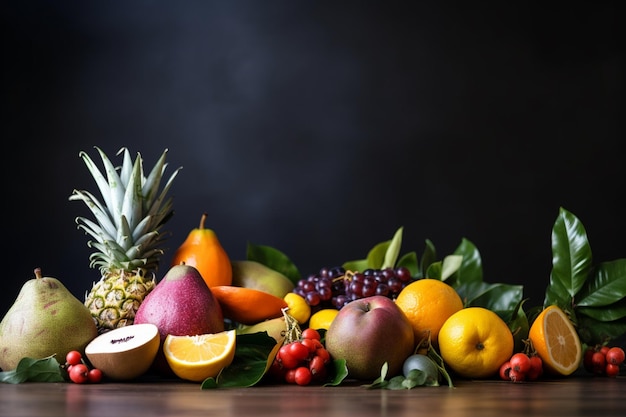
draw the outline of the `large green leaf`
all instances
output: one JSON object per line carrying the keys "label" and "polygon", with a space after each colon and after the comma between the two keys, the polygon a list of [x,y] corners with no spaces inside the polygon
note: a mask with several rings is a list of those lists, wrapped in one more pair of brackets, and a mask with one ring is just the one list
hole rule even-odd
{"label": "large green leaf", "polygon": [[[573,298],[580,291],[589,275],[592,263],[592,255],[586,232],[584,227],[578,218],[562,207],[552,230],[552,241],[553,265],[550,277],[550,286],[553,286],[552,295],[563,300]],[[560,292],[565,290],[565,294]]]}
{"label": "large green leaf", "polygon": [[597,307],[583,307],[577,306],[576,311],[576,315],[584,315],[600,321],[612,321],[626,317],[626,298],[622,298],[614,303]]}
{"label": "large green leaf", "polygon": [[577,329],[581,342],[590,345],[601,344],[613,340],[617,337],[626,333],[626,318],[612,321],[599,321],[580,314]]}
{"label": "large green leaf", "polygon": [[247,248],[247,259],[256,261],[269,267],[270,268],[282,273],[292,281],[296,286],[301,276],[299,270],[286,254],[275,248],[268,246],[248,243]]}
{"label": "large green leaf", "polygon": [[403,227],[399,227],[395,233],[389,245],[384,257],[381,269],[390,268],[394,268],[399,255],[402,242]]}
{"label": "large green leaf", "polygon": [[466,307],[475,306],[483,307],[493,311],[507,312],[511,314],[516,311],[517,306],[521,303],[523,295],[523,286],[500,283],[491,284],[483,282],[467,282],[455,288],[463,300]]}
{"label": "large green leaf", "polygon": [[592,277],[583,288],[576,298],[576,302],[577,306],[594,307],[606,306],[612,304],[626,296],[626,259],[619,259],[614,261],[601,263],[595,269]]}

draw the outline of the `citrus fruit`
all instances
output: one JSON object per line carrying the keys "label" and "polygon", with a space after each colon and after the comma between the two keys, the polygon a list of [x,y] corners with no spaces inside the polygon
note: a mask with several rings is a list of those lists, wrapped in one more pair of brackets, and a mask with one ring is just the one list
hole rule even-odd
{"label": "citrus fruit", "polygon": [[308,327],[318,330],[323,329],[327,330],[339,311],[339,310],[332,308],[328,308],[326,309],[322,309],[312,314],[309,320]]}
{"label": "citrus fruit", "polygon": [[401,290],[396,299],[396,304],[405,314],[411,323],[415,334],[415,343],[418,344],[430,334],[431,341],[436,345],[438,336],[439,330],[448,317],[463,308],[463,303],[459,295],[451,286],[444,282],[437,279],[423,278],[425,279],[419,279],[409,284]]}
{"label": "citrus fruit", "polygon": [[461,377],[470,378],[486,378],[495,375],[499,370],[500,366],[512,356],[514,347],[513,335],[508,326],[494,311],[481,307],[467,307],[451,315],[445,322],[439,331],[438,342],[441,357],[448,366]]}
{"label": "citrus fruit", "polygon": [[288,308],[287,313],[293,317],[297,320],[299,324],[303,324],[307,322],[311,315],[311,308],[307,302],[305,298],[298,294],[292,292],[288,292],[283,298],[287,304]]}
{"label": "citrus fruit", "polygon": [[282,316],[282,309],[288,307],[287,303],[284,299],[263,291],[250,288],[227,285],[219,285],[210,288],[213,294],[221,306],[224,318],[229,319],[242,324],[255,324],[267,319],[276,318]]}
{"label": "citrus fruit", "polygon": [[555,305],[553,305],[544,309],[536,318],[529,331],[529,337],[535,350],[543,362],[546,369],[553,374],[566,376],[574,372],[580,365],[582,358],[582,349],[579,337],[569,318],[562,309]]}
{"label": "citrus fruit", "polygon": [[222,369],[231,364],[234,358],[236,342],[236,330],[227,330],[219,333],[188,336],[178,336],[169,334],[164,341],[163,350],[168,363],[175,374],[182,379],[196,382],[200,382],[210,377],[216,377]]}

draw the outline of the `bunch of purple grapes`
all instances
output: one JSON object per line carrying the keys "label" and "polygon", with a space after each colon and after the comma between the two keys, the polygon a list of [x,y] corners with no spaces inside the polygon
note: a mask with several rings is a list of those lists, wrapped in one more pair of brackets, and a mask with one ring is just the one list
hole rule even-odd
{"label": "bunch of purple grapes", "polygon": [[376,295],[380,295],[395,299],[402,289],[413,280],[409,268],[403,267],[376,269],[367,269],[362,272],[347,271],[340,266],[330,268],[326,267],[322,268],[317,272],[299,280],[293,291],[302,296],[314,311],[326,308],[334,308],[339,310],[349,302],[358,299]]}

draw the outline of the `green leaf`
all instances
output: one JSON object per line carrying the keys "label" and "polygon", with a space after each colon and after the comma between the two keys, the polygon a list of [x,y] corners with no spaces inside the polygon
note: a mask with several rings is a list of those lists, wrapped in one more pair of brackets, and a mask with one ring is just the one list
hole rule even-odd
{"label": "green leaf", "polygon": [[588,280],[586,285],[577,296],[576,305],[579,307],[600,307],[612,304],[626,296],[626,259],[619,259],[614,261],[601,263],[595,268],[593,276]]}
{"label": "green leaf", "polygon": [[387,381],[385,379],[387,375],[388,369],[388,362],[384,362],[382,366],[381,367],[381,373],[379,377],[370,384],[365,384],[361,386],[370,389],[375,388],[379,388],[383,387],[387,385]]}
{"label": "green leaf", "polygon": [[15,370],[0,372],[0,382],[15,384],[26,382],[64,382],[65,380],[61,371],[60,364],[53,355],[42,359],[32,358],[26,357],[21,359],[18,364]]}
{"label": "green leaf", "polygon": [[443,268],[442,265],[442,261],[437,261],[439,262],[434,262],[430,264],[428,268],[424,277],[424,278],[428,278],[442,280],[442,272]]}
{"label": "green leaf", "polygon": [[551,296],[558,299],[562,303],[573,299],[583,286],[591,271],[592,255],[586,232],[584,227],[578,218],[563,208],[561,208],[552,230],[552,239],[553,265],[550,278]]}
{"label": "green leaf", "polygon": [[607,343],[616,339],[620,335],[626,334],[626,318],[607,322],[603,321],[599,321],[584,315],[579,315],[578,320],[577,331],[579,335],[581,342],[590,345]]}
{"label": "green leaf", "polygon": [[521,301],[523,296],[523,286],[500,283],[488,284],[490,283],[472,283],[467,286],[473,292],[467,296],[466,306],[480,306],[493,311],[499,311],[514,312]]}
{"label": "green leaf", "polygon": [[377,244],[368,252],[367,259],[367,264],[368,268],[377,269],[381,269],[386,255],[387,251],[391,244],[391,239]]}
{"label": "green leaf", "polygon": [[457,280],[461,283],[472,282],[479,282],[483,280],[482,260],[479,252],[476,246],[472,242],[465,238],[463,238],[460,245],[455,249],[454,254],[462,256],[463,262],[459,269]]}
{"label": "green leaf", "polygon": [[224,368],[217,378],[209,378],[202,383],[201,388],[203,389],[233,387],[249,387],[257,384],[263,377],[271,365],[281,344],[276,342],[276,340],[265,332],[259,332],[248,334],[237,334],[235,356],[232,363],[228,367]]}
{"label": "green leaf", "polygon": [[332,362],[333,368],[331,372],[333,376],[331,380],[325,383],[324,386],[335,386],[340,385],[343,380],[347,377],[348,371],[345,359],[334,359]]}
{"label": "green leaf", "polygon": [[419,267],[418,263],[417,254],[414,250],[405,254],[401,256],[396,265],[398,267],[404,267],[408,268],[411,274],[411,277],[417,278],[419,273]]}
{"label": "green leaf", "polygon": [[449,277],[458,271],[462,264],[463,257],[459,255],[449,255],[444,257],[442,265],[441,275],[440,280],[444,281]]}
{"label": "green leaf", "polygon": [[424,252],[423,252],[420,264],[421,265],[419,278],[426,277],[430,277],[427,273],[431,265],[436,262],[437,258],[437,253],[434,244],[428,239],[426,239]]}
{"label": "green leaf", "polygon": [[582,307],[578,306],[575,311],[577,315],[584,315],[592,318],[596,320],[605,322],[617,320],[626,317],[626,298],[624,298],[611,304],[598,307]]}
{"label": "green leaf", "polygon": [[279,250],[269,246],[252,244],[248,242],[247,249],[247,259],[256,261],[265,265],[283,274],[291,280],[295,285],[300,280],[301,276],[298,269],[288,256]]}
{"label": "green leaf", "polygon": [[365,271],[369,267],[367,259],[361,259],[363,260],[358,260],[348,261],[341,265],[346,271],[350,271],[354,272],[361,271],[359,272]]}
{"label": "green leaf", "polygon": [[385,253],[384,259],[380,269],[390,268],[394,268],[399,255],[402,242],[403,227],[399,227],[395,233]]}

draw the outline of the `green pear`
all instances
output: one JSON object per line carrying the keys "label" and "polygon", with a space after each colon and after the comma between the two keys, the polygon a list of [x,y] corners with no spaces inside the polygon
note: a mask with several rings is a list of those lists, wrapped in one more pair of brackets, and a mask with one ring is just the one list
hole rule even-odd
{"label": "green pear", "polygon": [[276,296],[282,298],[288,293],[293,291],[295,284],[286,276],[280,272],[273,269],[259,262],[251,260],[231,260],[233,273],[232,278],[232,285],[242,287],[250,288],[266,292]]}
{"label": "green pear", "polygon": [[54,355],[60,363],[65,363],[65,357],[69,351],[76,350],[83,352],[86,345],[98,335],[97,328],[88,308],[79,300],[56,278],[42,277],[41,269],[35,268],[35,277],[24,283],[16,299],[0,323],[0,368],[4,371],[14,370],[23,357],[39,359]]}

